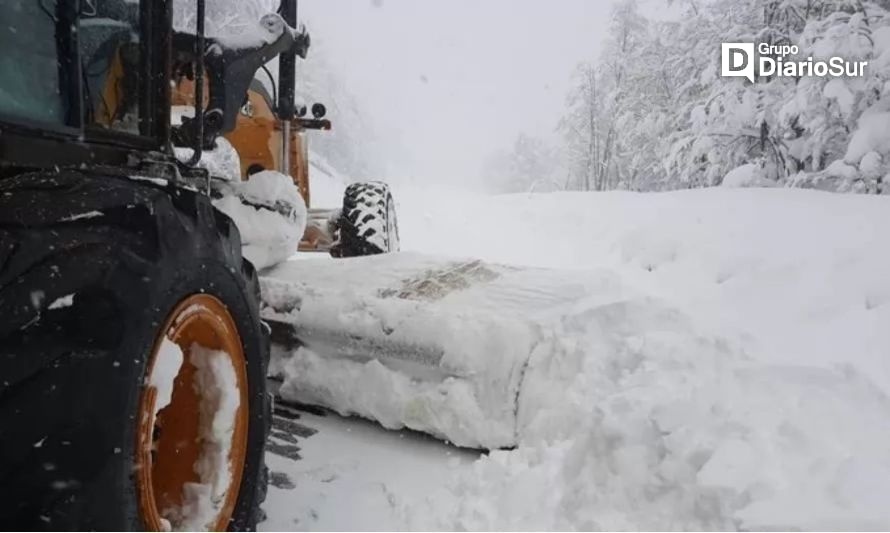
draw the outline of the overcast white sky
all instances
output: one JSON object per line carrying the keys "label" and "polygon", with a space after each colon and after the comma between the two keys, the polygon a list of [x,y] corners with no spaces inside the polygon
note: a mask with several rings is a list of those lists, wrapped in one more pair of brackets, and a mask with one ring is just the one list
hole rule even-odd
{"label": "overcast white sky", "polygon": [[475,179],[485,157],[497,148],[509,146],[519,132],[552,137],[569,88],[571,73],[580,61],[597,57],[613,0],[299,0],[300,16],[339,73],[351,86],[380,134],[382,150],[395,180],[412,176],[424,180]]}

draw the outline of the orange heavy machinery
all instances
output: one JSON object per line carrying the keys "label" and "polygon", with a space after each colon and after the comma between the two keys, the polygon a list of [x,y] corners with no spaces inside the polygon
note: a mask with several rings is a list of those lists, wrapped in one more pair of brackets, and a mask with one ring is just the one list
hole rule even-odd
{"label": "orange heavy machinery", "polygon": [[[234,130],[245,95],[257,71],[276,56],[294,62],[308,47],[308,34],[296,28],[296,0],[285,0],[280,11],[259,19],[264,38],[235,47],[205,34],[206,0],[194,0],[195,32],[176,31],[173,24],[173,0],[2,0],[0,12],[0,266],[0,530],[170,531],[174,530],[251,531],[263,517],[260,506],[266,493],[265,442],[270,430],[272,408],[266,380],[269,351],[267,330],[260,318],[259,281],[254,265],[243,258],[240,232],[234,221],[213,205],[212,196],[225,181],[198,167],[202,152],[214,148],[217,138]],[[171,123],[171,73],[194,71],[196,93],[190,117]],[[175,157],[179,149],[191,154],[186,162]]]}
{"label": "orange heavy machinery", "polygon": [[[327,252],[336,257],[360,256],[391,252],[399,250],[399,238],[394,200],[387,184],[377,181],[353,183],[346,188],[342,206],[317,208],[312,205],[309,172],[308,130],[331,130],[331,121],[325,118],[326,110],[324,104],[316,103],[311,106],[312,118],[306,118],[307,110],[305,106],[293,106],[293,118],[287,121],[280,110],[284,107],[277,97],[278,88],[285,86],[264,68],[269,84],[256,77],[251,83],[233,130],[224,136],[238,153],[242,180],[248,180],[252,174],[266,170],[275,170],[291,177],[304,200],[308,210],[308,223],[298,250],[312,252]],[[174,96],[174,105],[186,105],[194,100],[194,82],[183,76],[179,81]]]}
{"label": "orange heavy machinery", "polygon": [[[307,126],[324,125],[299,118],[293,109],[294,61],[306,55],[310,36],[296,27],[296,0],[283,0],[280,9],[258,20],[264,38],[234,46],[205,34],[206,0],[195,0],[195,33],[174,30],[173,0],[4,0],[0,2],[0,530],[188,530],[251,531],[263,517],[260,506],[266,494],[265,444],[271,425],[271,400],[267,390],[268,330],[261,318],[257,268],[242,256],[242,239],[235,221],[216,208],[211,200],[227,182],[200,166],[202,153],[215,147],[220,135],[230,136],[239,145],[246,166],[266,164],[303,181],[303,193],[307,199],[306,151],[301,133]],[[386,189],[374,184],[351,184],[338,216],[331,216],[333,252],[342,255],[385,252],[397,245],[391,198]],[[278,56],[283,75],[276,90],[282,97],[274,107],[258,90],[249,91],[258,70]],[[193,91],[182,89],[177,102],[192,108],[192,116],[171,121],[171,85],[194,73]],[[184,149],[190,155],[185,162],[175,154]],[[181,100],[183,92],[194,92],[194,100]]]}

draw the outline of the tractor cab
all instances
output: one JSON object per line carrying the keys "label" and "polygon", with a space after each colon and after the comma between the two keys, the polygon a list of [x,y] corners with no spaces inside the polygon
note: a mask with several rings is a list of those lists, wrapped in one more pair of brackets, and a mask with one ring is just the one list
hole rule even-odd
{"label": "tractor cab", "polygon": [[[52,168],[92,161],[105,167],[137,169],[175,179],[208,176],[194,168],[204,150],[214,147],[216,138],[234,130],[256,71],[278,55],[291,64],[297,55],[305,57],[309,44],[308,34],[298,31],[277,14],[269,14],[259,21],[259,31],[255,38],[232,43],[204,35],[204,0],[195,0],[197,26],[195,34],[173,31],[171,0],[9,0],[0,4],[0,45],[5,52],[0,59],[0,167],[12,172],[22,168]],[[190,102],[196,111],[177,125],[170,125],[171,81],[184,77],[192,79],[196,88]],[[191,157],[179,162],[174,156],[174,147],[192,149]]]}
{"label": "tractor cab", "polygon": [[11,0],[0,4],[0,45],[5,52],[0,59],[0,163],[5,168],[40,168],[70,165],[92,160],[111,166],[128,166],[134,153],[142,154],[142,158],[162,159],[169,151],[169,121],[164,111],[169,105],[164,83],[169,65],[164,49],[169,40],[169,2],[151,2],[48,0],[37,1]]}

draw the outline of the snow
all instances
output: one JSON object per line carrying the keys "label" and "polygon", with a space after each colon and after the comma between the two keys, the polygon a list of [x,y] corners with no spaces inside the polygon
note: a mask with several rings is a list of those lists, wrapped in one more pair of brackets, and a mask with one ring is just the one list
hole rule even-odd
{"label": "snow", "polygon": [[267,454],[266,462],[273,476],[286,476],[294,488],[280,488],[270,484],[264,508],[270,516],[257,528],[262,531],[397,531],[405,528],[403,498],[407,494],[432,494],[442,490],[441,486],[455,468],[471,465],[479,456],[479,452],[443,447],[439,442],[419,434],[403,431],[381,431],[369,422],[342,419],[332,415],[324,417],[302,413],[300,422],[317,429],[318,433],[300,443],[301,459],[295,463],[274,454]]}
{"label": "snow", "polygon": [[872,178],[876,178],[880,176],[883,170],[882,164],[883,158],[878,152],[868,152],[862,159],[859,165],[860,171],[867,177]]}
{"label": "snow", "polygon": [[742,187],[756,187],[769,186],[769,182],[765,176],[762,168],[756,164],[745,164],[730,171],[724,178],[722,182],[723,187],[737,188]]}
{"label": "snow", "polygon": [[827,98],[835,100],[844,116],[848,116],[852,114],[855,103],[855,96],[847,86],[847,82],[842,78],[834,78],[827,82],[823,90],[823,95]]}
{"label": "snow", "polygon": [[264,171],[253,175],[247,182],[233,182],[229,184],[229,194],[220,199],[212,201],[215,207],[233,219],[241,234],[243,254],[259,271],[284,261],[295,253],[306,226],[308,213],[302,198],[290,177],[274,171]]}
{"label": "snow", "polygon": [[282,203],[290,207],[298,207],[302,205],[301,198],[292,180],[289,176],[275,171],[265,170],[252,175],[249,180],[239,184],[238,193],[243,200],[252,203],[272,207],[278,203]]}
{"label": "snow", "polygon": [[408,427],[426,432],[461,445],[499,444],[512,442],[514,438],[512,425],[489,419],[482,410],[471,381],[451,376],[436,381],[414,380],[409,374],[388,368],[375,358],[362,363],[343,359],[328,359],[302,348],[285,366],[285,375],[289,377],[287,385],[281,392],[282,396],[289,399],[316,405],[326,405],[344,415],[359,414],[376,421],[386,428],[397,429]]}
{"label": "snow", "polygon": [[168,180],[161,178],[157,178],[149,176],[128,175],[128,179],[136,181],[141,181],[146,182],[165,187],[168,185]]}
{"label": "snow", "polygon": [[859,120],[857,129],[854,131],[844,158],[847,163],[856,164],[869,152],[876,152],[887,155],[890,148],[890,130],[887,126],[890,122],[890,112],[871,112],[863,115]]}
{"label": "snow", "polygon": [[855,167],[846,163],[844,160],[836,160],[827,167],[824,172],[827,176],[843,178],[849,180],[855,179],[857,175],[857,171]]}
{"label": "snow", "polygon": [[89,28],[95,26],[104,27],[112,27],[127,30],[132,30],[130,23],[123,21],[105,17],[100,17],[86,18],[80,21],[80,26],[83,28]]}
{"label": "snow", "polygon": [[[203,443],[203,450],[194,467],[201,483],[187,483],[184,488],[183,507],[161,510],[168,530],[189,531],[204,531],[209,530],[224,500],[231,481],[232,474],[229,470],[229,458],[237,413],[241,398],[237,383],[235,370],[227,354],[194,344],[188,348],[189,361],[195,368],[195,386],[200,395],[199,435]],[[165,336],[158,349],[147,384],[157,390],[153,418],[172,401],[174,382],[184,361],[184,354],[180,347]]]}
{"label": "snow", "polygon": [[885,69],[890,67],[890,26],[884,26],[873,31],[872,38],[874,41],[874,51],[875,59],[870,63],[874,68]]}
{"label": "snow", "polygon": [[[881,244],[890,216],[887,200],[784,190],[711,190],[664,194],[564,194],[504,197],[487,201],[464,199],[460,214],[440,209],[425,213],[425,225],[404,227],[405,242],[437,242],[440,253],[451,246],[484,258],[543,266],[611,266],[626,283],[651,296],[592,308],[576,315],[556,336],[558,349],[530,362],[522,401],[523,440],[517,450],[485,458],[452,485],[455,505],[418,509],[416,526],[439,528],[649,529],[700,528],[786,529],[887,528],[890,515],[871,495],[886,492],[889,466],[890,364],[887,360],[890,287],[884,274],[890,266],[890,255]],[[546,254],[534,253],[547,236],[570,235],[572,239],[550,239]],[[450,227],[464,242],[427,232]],[[487,231],[474,233],[459,223],[462,218]]]}
{"label": "snow", "polygon": [[97,211],[90,211],[88,212],[80,213],[71,215],[67,217],[62,218],[61,221],[66,222],[76,221],[78,220],[95,218],[104,216],[103,212]]}
{"label": "snow", "polygon": [[[258,21],[246,23],[240,33],[222,32],[213,36],[220,45],[228,49],[237,49],[257,48],[275,42],[285,31],[296,35],[296,31],[290,28],[280,15],[274,13],[270,13],[261,17]],[[217,49],[216,54],[222,51]]]}
{"label": "snow", "polygon": [[232,473],[229,468],[229,459],[237,412],[240,406],[241,392],[238,387],[235,370],[230,357],[224,352],[209,349],[194,343],[190,349],[190,361],[196,368],[195,385],[200,393],[200,419],[199,436],[203,442],[203,451],[194,467],[201,483],[187,483],[184,488],[184,499],[182,509],[167,511],[179,519],[174,521],[177,531],[205,531],[210,530],[230,488]]}
{"label": "snow", "polygon": [[72,293],[56,299],[48,306],[48,310],[54,310],[69,307],[73,305],[73,299],[76,293]]}
{"label": "snow", "polygon": [[[661,298],[735,335],[741,328],[748,339],[771,348],[767,360],[784,353],[783,362],[815,364],[852,363],[869,366],[869,374],[890,390],[890,363],[882,356],[889,337],[877,335],[881,321],[873,322],[866,311],[890,312],[890,287],[884,273],[890,265],[890,256],[882,245],[890,219],[886,198],[862,197],[783,189],[712,189],[659,194],[611,193],[566,193],[493,197],[443,197],[436,203],[404,200],[402,234],[405,248],[534,267],[609,269],[632,287]],[[460,210],[448,209],[459,202]]]}
{"label": "snow", "polygon": [[[295,262],[278,267],[279,279],[262,279],[269,314],[364,335],[344,353],[318,342],[286,363],[297,368],[342,364],[342,385],[381,387],[364,397],[351,390],[352,402],[379,405],[404,392],[397,387],[464,378],[476,396],[475,405],[493,420],[509,421],[504,384],[516,386],[515,450],[492,452],[471,464],[454,464],[435,487],[394,489],[387,502],[361,512],[371,520],[385,505],[398,509],[389,529],[887,529],[890,516],[883,497],[890,489],[890,327],[890,254],[885,245],[890,210],[886,197],[837,195],[805,190],[720,188],[659,194],[609,193],[562,193],[480,197],[437,191],[400,191],[403,248],[414,252],[339,262],[287,288],[282,278]],[[455,263],[449,256],[478,258],[498,276],[415,276]],[[410,350],[378,353],[371,340],[425,333],[415,366],[394,364],[411,360]],[[478,413],[455,408],[445,414],[464,416],[441,425],[471,434]],[[383,413],[346,409],[410,426],[396,401]],[[544,295],[507,304],[517,288],[541,288]],[[361,495],[326,491],[342,507]],[[315,383],[329,395],[338,389],[323,376]],[[524,360],[526,367],[518,381],[506,377]],[[341,290],[332,301],[325,299],[334,280]],[[402,372],[403,383],[379,369]],[[316,465],[332,457],[317,449]],[[556,288],[576,286],[570,296]],[[423,353],[449,356],[430,360]],[[398,286],[408,297],[389,292]]]}
{"label": "snow", "polygon": [[183,362],[183,353],[179,346],[164,336],[158,349],[147,385],[156,388],[156,394],[154,416],[171,402],[175,379],[178,374]]}
{"label": "snow", "polygon": [[[232,145],[223,137],[217,137],[216,146],[213,150],[203,150],[201,157],[196,166],[207,170],[213,178],[229,181],[239,181],[241,177],[241,171],[239,155]],[[194,152],[192,148],[174,147],[174,153],[178,160],[184,163],[190,160]],[[192,113],[194,108],[188,108]]]}
{"label": "snow", "polygon": [[[202,168],[208,171],[213,178],[229,181],[239,181],[241,177],[241,170],[240,157],[238,153],[228,140],[223,137],[215,138],[216,147],[210,150],[202,150],[201,158],[197,164],[197,168]],[[193,118],[195,114],[194,106],[173,105],[171,109],[171,125],[178,126],[182,124],[184,118]],[[194,153],[194,149],[185,147],[173,147],[175,157],[182,163],[189,162]]]}
{"label": "snow", "polygon": [[344,191],[351,180],[337,172],[327,161],[323,156],[316,152],[310,152],[309,159],[309,174],[311,207],[326,208],[342,208]]}
{"label": "snow", "polygon": [[[274,0],[252,0],[248,2],[224,2],[216,1],[207,3],[205,17],[206,35],[219,41],[227,47],[235,49],[256,47],[272,42],[286,30],[286,25],[279,15],[274,14],[279,4]],[[192,34],[196,33],[196,11],[194,3],[182,2],[173,5],[173,25],[175,30]]]}
{"label": "snow", "polygon": [[882,470],[887,467],[887,398],[864,383],[861,377],[839,371],[758,366],[733,347],[702,335],[688,319],[671,309],[653,309],[652,302],[614,305],[597,311],[582,338],[584,349],[549,354],[538,371],[533,364],[529,371],[536,386],[523,389],[525,408],[535,410],[518,450],[485,458],[454,485],[457,509],[423,508],[416,510],[421,528],[446,529],[683,529],[875,528],[888,522],[886,508],[854,505],[861,491],[890,489],[888,478],[845,486],[850,457]]}
{"label": "snow", "polygon": [[30,298],[32,306],[36,309],[40,309],[46,296],[44,290],[32,290],[30,293]]}
{"label": "snow", "polygon": [[280,394],[298,402],[324,404],[343,414],[358,414],[378,421],[388,428],[407,427],[436,435],[462,446],[492,448],[516,445],[518,394],[529,356],[546,344],[541,333],[560,314],[582,300],[606,302],[619,298],[624,290],[611,274],[602,272],[556,272],[539,269],[519,269],[469,260],[457,260],[408,253],[380,255],[346,261],[307,259],[286,263],[264,273],[261,282],[265,319],[297,325],[308,348],[295,353],[284,369],[288,379]]}

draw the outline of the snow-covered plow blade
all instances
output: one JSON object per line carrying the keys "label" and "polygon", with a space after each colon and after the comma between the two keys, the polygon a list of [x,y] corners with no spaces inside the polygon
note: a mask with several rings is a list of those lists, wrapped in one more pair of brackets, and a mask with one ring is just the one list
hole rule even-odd
{"label": "snow-covered plow blade", "polygon": [[548,326],[569,313],[579,301],[605,303],[618,298],[618,284],[611,275],[600,272],[553,271],[488,264],[477,260],[462,260],[402,253],[343,260],[310,259],[287,262],[262,277],[263,318],[272,323],[278,343],[273,347],[274,367],[286,377],[280,393],[287,399],[330,407],[338,412],[371,418],[390,428],[410,427],[468,447],[498,448],[516,445],[520,394],[528,362],[536,351],[546,350],[554,332]]}

